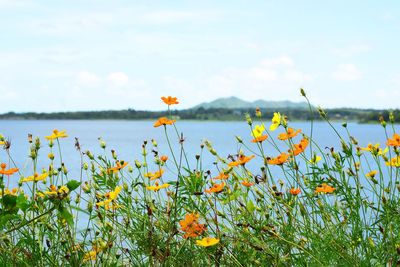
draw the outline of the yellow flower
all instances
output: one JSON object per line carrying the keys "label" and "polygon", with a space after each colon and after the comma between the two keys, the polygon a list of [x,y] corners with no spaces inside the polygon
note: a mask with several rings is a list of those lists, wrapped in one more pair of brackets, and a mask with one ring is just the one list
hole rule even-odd
{"label": "yellow flower", "polygon": [[377,173],[379,171],[376,170],[374,171],[372,171],[366,174],[365,176],[369,178],[373,178]]}
{"label": "yellow flower", "polygon": [[0,141],[0,145],[4,145],[5,143],[5,141]]}
{"label": "yellow flower", "polygon": [[253,130],[251,135],[255,137],[256,138],[261,137],[263,132],[265,131],[265,127],[263,123],[260,128],[259,124],[258,126],[257,124]]}
{"label": "yellow flower", "polygon": [[204,247],[212,246],[217,244],[218,242],[219,244],[219,239],[207,237],[206,237],[201,240],[196,240],[197,245]]}
{"label": "yellow flower", "polygon": [[144,174],[145,177],[150,178],[151,178],[150,181],[155,180],[161,177],[162,175],[165,171],[164,169],[160,169],[160,171],[155,171],[153,175],[151,172]]}
{"label": "yellow flower", "polygon": [[273,131],[274,131],[278,128],[281,123],[281,116],[279,112],[278,113],[274,113],[274,115],[272,119],[272,124],[270,125],[270,129],[268,130]]}
{"label": "yellow flower", "polygon": [[361,148],[362,150],[369,151],[372,155],[372,156],[376,157],[377,156],[381,156],[388,152],[388,147],[384,148],[386,149],[382,151],[383,150],[379,148],[380,144],[381,143],[376,143],[376,145],[369,143],[366,148]]}
{"label": "yellow flower", "polygon": [[64,138],[69,136],[65,134],[66,131],[65,130],[60,132],[56,129],[54,129],[52,135],[50,136],[45,136],[45,138],[49,140],[53,140],[59,138]]}
{"label": "yellow flower", "polygon": [[160,186],[158,182],[155,182],[155,186],[147,186],[146,189],[151,190],[156,192],[161,189],[164,188],[166,188],[170,186],[171,185],[167,183],[162,185],[161,184]]}
{"label": "yellow flower", "polygon": [[26,178],[21,180],[21,182],[37,181],[41,181],[45,179],[48,175],[47,173],[43,173],[39,176],[36,172],[34,175],[35,176],[30,176]]}
{"label": "yellow flower", "polygon": [[310,161],[309,159],[309,163],[310,163],[314,165],[319,161],[321,160],[321,157],[319,156],[314,155]]}
{"label": "yellow flower", "polygon": [[[120,187],[116,187],[114,191],[110,191],[110,192],[105,194],[105,196],[107,199],[101,202],[95,204],[98,206],[100,206],[104,205],[107,211],[110,208],[115,209],[123,206],[119,205],[116,205],[115,200],[122,189],[122,186],[118,186]],[[110,205],[112,201],[112,205],[110,207]]]}
{"label": "yellow flower", "polygon": [[91,251],[89,252],[84,255],[83,262],[85,262],[91,260],[91,261],[96,260],[96,253],[97,255],[96,251]]}
{"label": "yellow flower", "polygon": [[384,163],[388,166],[395,167],[400,167],[400,157],[398,156],[394,157],[396,158],[391,159],[391,161],[389,162]]}
{"label": "yellow flower", "polygon": [[55,195],[60,194],[67,193],[69,189],[64,185],[62,186],[57,190],[57,189],[54,185],[50,185],[50,191],[44,191],[43,193],[47,195]]}

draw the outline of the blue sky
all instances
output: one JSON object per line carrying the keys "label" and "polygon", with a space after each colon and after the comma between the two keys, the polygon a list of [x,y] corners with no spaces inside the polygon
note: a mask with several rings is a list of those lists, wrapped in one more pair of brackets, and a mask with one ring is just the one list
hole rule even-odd
{"label": "blue sky", "polygon": [[0,0],[0,91],[1,99],[0,112],[100,110],[133,108],[139,110],[159,110],[165,108],[159,97],[171,95],[178,97],[181,103],[177,108],[188,108],[205,101],[211,101],[219,97],[236,96],[246,100],[284,100],[301,101],[299,88],[304,87],[312,103],[323,107],[400,108],[400,22],[400,1],[394,1],[233,1],[103,1],[99,0],[59,1]]}

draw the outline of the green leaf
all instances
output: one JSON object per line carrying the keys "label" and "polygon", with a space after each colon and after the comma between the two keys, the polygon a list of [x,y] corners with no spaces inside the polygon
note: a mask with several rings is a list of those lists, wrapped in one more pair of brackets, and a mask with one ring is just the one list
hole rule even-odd
{"label": "green leaf", "polygon": [[75,180],[70,180],[66,185],[70,191],[72,191],[79,187],[81,184],[82,183]]}
{"label": "green leaf", "polygon": [[24,195],[25,194],[20,194],[17,198],[16,202],[16,206],[20,209],[25,212],[29,206],[29,204]]}
{"label": "green leaf", "polygon": [[17,213],[18,209],[16,206],[17,201],[17,197],[13,195],[8,195],[8,194],[3,196],[4,211],[7,213],[11,214],[12,213]]}
{"label": "green leaf", "polygon": [[61,217],[61,218],[65,219],[65,220],[70,226],[72,228],[74,224],[73,218],[71,214],[69,212],[65,207],[61,207],[57,210],[59,210]]}
{"label": "green leaf", "polygon": [[247,203],[247,207],[248,211],[252,213],[256,208],[252,201],[251,200]]}

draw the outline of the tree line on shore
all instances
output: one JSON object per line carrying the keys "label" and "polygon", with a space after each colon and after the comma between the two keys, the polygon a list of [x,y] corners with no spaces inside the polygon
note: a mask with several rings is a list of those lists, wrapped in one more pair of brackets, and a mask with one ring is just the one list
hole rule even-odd
{"label": "tree line on shore", "polygon": [[[130,109],[124,110],[85,111],[65,112],[39,113],[31,112],[21,113],[11,112],[0,114],[0,119],[24,119],[63,120],[137,120],[156,119],[165,116],[165,111],[146,111]],[[171,110],[172,115],[182,120],[210,120],[229,121],[242,120],[245,113],[252,114],[256,111],[253,109],[240,109],[218,108],[212,108],[206,109],[201,107],[182,110]],[[363,123],[372,122],[376,122],[381,116],[387,121],[389,117],[389,110],[364,109],[344,108],[335,108],[333,109],[326,109],[325,112],[330,120],[347,121],[355,121]],[[288,116],[289,120],[300,120],[305,121],[310,120],[312,115],[314,120],[321,120],[317,110],[313,108],[313,114],[307,109],[302,109],[291,108],[278,110],[272,109],[261,109],[263,118],[272,118],[274,112],[279,112],[284,115]],[[396,109],[393,112],[395,122],[400,122],[400,110]]]}

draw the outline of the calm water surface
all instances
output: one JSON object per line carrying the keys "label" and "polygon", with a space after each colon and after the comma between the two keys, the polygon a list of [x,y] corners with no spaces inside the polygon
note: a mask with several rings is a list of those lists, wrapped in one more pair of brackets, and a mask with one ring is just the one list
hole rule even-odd
{"label": "calm water surface", "polygon": [[[107,144],[106,151],[115,150],[119,158],[132,162],[136,159],[142,162],[141,147],[143,140],[156,140],[159,145],[158,150],[161,155],[168,155],[172,159],[166,140],[163,127],[153,128],[154,121],[97,121],[53,120],[2,120],[0,124],[0,131],[11,143],[11,155],[21,170],[25,165],[24,176],[32,175],[32,168],[31,163],[27,161],[29,153],[28,132],[35,137],[39,136],[43,146],[39,152],[39,161],[38,168],[48,168],[49,161],[47,155],[50,149],[44,136],[50,135],[53,129],[66,130],[69,137],[61,139],[63,160],[68,170],[70,179],[79,179],[81,162],[79,155],[74,146],[74,137],[78,137],[83,151],[90,150],[94,155],[103,154],[98,138],[101,137]],[[211,142],[215,150],[224,158],[229,154],[236,154],[241,148],[247,156],[253,154],[244,147],[237,144],[235,135],[240,136],[251,149],[258,151],[256,145],[251,143],[250,128],[245,122],[222,122],[178,121],[177,125],[179,133],[183,133],[185,139],[184,146],[191,164],[190,168],[195,168],[195,155],[200,153],[200,145],[204,137]],[[355,137],[359,142],[359,146],[366,147],[369,142],[375,143],[380,142],[383,146],[386,140],[383,128],[377,124],[366,124],[348,123],[348,128],[350,135]],[[340,141],[336,134],[328,124],[323,122],[314,122],[313,138],[323,150],[326,147],[340,147]],[[217,175],[217,171],[213,163],[216,159],[205,149],[203,155],[203,166]],[[167,129],[173,149],[179,155],[178,137],[171,125]],[[310,122],[292,122],[289,126],[295,129],[302,129],[305,134],[310,135]],[[275,138],[283,130],[280,128],[270,135],[279,145],[282,151],[288,151],[286,147],[282,146],[283,142]],[[348,136],[341,123],[333,123],[334,126],[347,142]],[[270,145],[265,145],[264,150],[267,156],[275,156],[279,153]],[[249,167],[257,172],[262,164],[261,158],[250,162]],[[0,162],[8,162],[8,155],[0,150]],[[58,157],[57,146],[54,146],[54,154]],[[12,179],[11,185],[16,185],[17,181]],[[148,147],[150,157],[151,145],[150,141]],[[301,135],[294,140],[298,143]],[[309,156],[309,147],[305,152]],[[60,159],[56,160],[57,165]]]}

